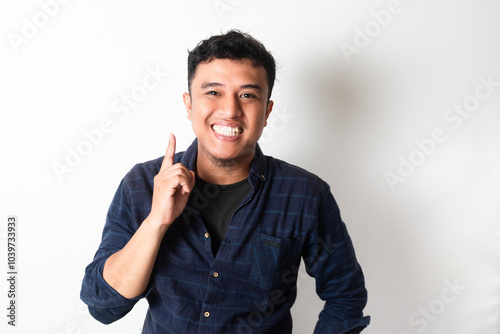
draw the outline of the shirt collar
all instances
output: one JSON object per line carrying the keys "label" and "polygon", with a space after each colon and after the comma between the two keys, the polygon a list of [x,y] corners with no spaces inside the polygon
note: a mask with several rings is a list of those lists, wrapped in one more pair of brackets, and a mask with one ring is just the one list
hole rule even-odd
{"label": "shirt collar", "polygon": [[[256,146],[255,155],[252,161],[251,166],[249,177],[249,181],[252,186],[256,186],[258,181],[263,181],[267,180],[266,170],[267,168],[266,158],[263,153],[259,145],[257,143]],[[196,162],[198,148],[197,137],[194,140],[184,153],[180,161],[184,166],[190,170],[194,170]]]}

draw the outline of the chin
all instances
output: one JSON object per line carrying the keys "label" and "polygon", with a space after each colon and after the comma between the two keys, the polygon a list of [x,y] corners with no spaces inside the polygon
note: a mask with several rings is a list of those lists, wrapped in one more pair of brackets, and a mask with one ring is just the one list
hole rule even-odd
{"label": "chin", "polygon": [[214,159],[223,160],[237,160],[239,155],[235,153],[236,154],[228,154],[228,152],[213,152],[215,153],[211,154]]}
{"label": "chin", "polygon": [[209,154],[209,159],[215,166],[220,167],[228,168],[237,166],[239,164],[239,160],[237,156],[219,155]]}

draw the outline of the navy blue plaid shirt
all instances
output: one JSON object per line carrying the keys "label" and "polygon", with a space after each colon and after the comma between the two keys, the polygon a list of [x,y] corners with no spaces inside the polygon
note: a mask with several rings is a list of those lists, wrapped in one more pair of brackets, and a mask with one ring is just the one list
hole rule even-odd
{"label": "navy blue plaid shirt", "polygon": [[[148,287],[142,295],[133,299],[124,298],[103,280],[103,266],[108,257],[123,248],[150,212],[153,190],[153,178],[159,171],[163,158],[136,165],[122,180],[110,206],[100,246],[93,261],[86,269],[80,297],[88,306],[92,316],[104,323],[116,321],[128,313],[139,299],[146,298],[149,306],[142,333],[232,333],[279,334],[293,332],[290,309],[296,298],[298,270],[302,256],[308,274],[315,278],[319,297],[326,302],[313,333],[317,334],[358,333],[369,324],[370,318],[362,316],[367,299],[363,273],[356,259],[353,247],[345,225],[341,219],[339,209],[326,183],[316,176],[302,169],[264,155],[257,145],[249,176],[252,192],[235,211],[216,257],[212,253],[210,237],[198,212],[209,201],[214,189],[193,191],[183,212],[168,229],[162,242]],[[197,139],[188,149],[175,155],[175,163],[180,162],[190,170],[194,170],[197,153]]]}

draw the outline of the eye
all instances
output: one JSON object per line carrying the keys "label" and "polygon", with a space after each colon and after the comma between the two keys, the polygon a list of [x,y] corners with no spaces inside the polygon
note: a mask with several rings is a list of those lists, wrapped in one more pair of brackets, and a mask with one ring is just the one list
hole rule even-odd
{"label": "eye", "polygon": [[241,97],[248,98],[256,98],[256,96],[252,94],[248,93],[245,93],[241,95]]}
{"label": "eye", "polygon": [[219,95],[219,93],[215,91],[209,91],[205,94],[209,95],[213,95],[215,96]]}

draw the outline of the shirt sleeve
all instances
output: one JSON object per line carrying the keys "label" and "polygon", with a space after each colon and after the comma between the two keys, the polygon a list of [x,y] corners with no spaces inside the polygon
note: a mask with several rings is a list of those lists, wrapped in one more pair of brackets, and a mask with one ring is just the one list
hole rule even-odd
{"label": "shirt sleeve", "polygon": [[315,278],[317,295],[325,302],[324,308],[321,312],[313,334],[340,334],[344,333],[353,334],[360,333],[370,322],[370,316],[364,317],[362,312],[367,302],[367,292],[361,267],[356,259],[353,246],[345,225],[341,218],[339,209],[330,191],[326,184],[319,208],[318,221],[316,232],[312,233],[305,248],[303,255],[307,273]]}
{"label": "shirt sleeve", "polygon": [[138,228],[137,223],[133,221],[130,206],[126,184],[122,180],[116,192],[107,214],[106,223],[103,231],[101,243],[92,262],[86,268],[81,291],[80,296],[83,302],[88,305],[89,311],[92,316],[99,321],[105,324],[111,323],[121,318],[129,312],[137,302],[147,294],[147,291],[142,295],[132,299],[128,299],[122,296],[107,283],[103,277],[103,268],[106,261],[112,254],[123,248],[133,235]]}

